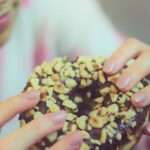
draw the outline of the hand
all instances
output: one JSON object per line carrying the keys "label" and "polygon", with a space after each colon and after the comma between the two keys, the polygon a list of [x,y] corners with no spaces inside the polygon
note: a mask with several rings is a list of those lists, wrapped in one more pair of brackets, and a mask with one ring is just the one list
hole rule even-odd
{"label": "hand", "polygon": [[[135,58],[135,59],[134,63],[129,66],[121,75],[118,80],[116,84],[118,87],[119,88],[124,91],[127,91],[134,87],[142,78],[150,74],[150,46],[147,45],[135,39],[128,39],[128,40],[124,42],[121,46],[110,58],[104,65],[104,66],[103,70],[108,74],[114,74],[121,70],[126,63],[131,59]],[[140,91],[132,96],[131,101],[136,107],[144,107],[150,104],[150,85],[147,86]],[[150,125],[149,123],[146,127],[146,130],[149,135],[150,135]]]}
{"label": "hand", "polygon": [[[24,150],[28,148],[35,143],[40,139],[52,133],[57,130],[58,130],[62,127],[67,116],[66,112],[65,111],[61,111],[56,113],[47,114],[40,118],[34,120],[29,123],[21,128],[17,129],[17,130],[0,141],[0,149],[3,150]],[[0,127],[1,127],[9,120],[18,113],[19,113],[33,107],[35,105],[39,102],[39,97],[40,93],[37,91],[32,91],[30,92],[24,93],[20,95],[12,97],[7,100],[0,103]],[[70,134],[69,134],[52,146],[49,150],[79,150],[80,147],[82,143],[82,134],[78,131],[75,132]]]}

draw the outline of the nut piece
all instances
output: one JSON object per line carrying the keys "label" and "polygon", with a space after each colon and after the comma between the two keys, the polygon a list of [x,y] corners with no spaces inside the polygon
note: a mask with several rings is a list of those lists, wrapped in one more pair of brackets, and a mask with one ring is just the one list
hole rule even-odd
{"label": "nut piece", "polygon": [[83,99],[81,97],[77,96],[75,96],[74,101],[75,103],[79,103],[83,102]]}
{"label": "nut piece", "polygon": [[100,141],[103,145],[106,141],[107,137],[107,131],[104,127],[104,129],[102,129],[100,140]]}
{"label": "nut piece", "polygon": [[54,74],[52,74],[52,80],[55,81],[59,81],[60,79],[59,75],[56,73]]}
{"label": "nut piece", "polygon": [[55,64],[54,67],[55,71],[59,73],[62,68],[64,64],[61,62],[59,62]]}
{"label": "nut piece", "polygon": [[100,90],[100,93],[102,96],[106,96],[109,92],[110,94],[111,88],[110,87],[106,87]]}
{"label": "nut piece", "polygon": [[104,97],[99,97],[94,100],[94,101],[98,103],[102,103],[104,101]]}
{"label": "nut piece", "polygon": [[42,84],[47,85],[45,86],[50,86],[54,85],[55,82],[49,77],[45,79],[42,79]]}
{"label": "nut piece", "polygon": [[118,89],[113,85],[111,85],[111,92],[117,94],[118,93]]}
{"label": "nut piece", "polygon": [[57,112],[61,109],[60,108],[57,104],[51,103],[51,105],[49,107],[50,112],[53,112],[51,113],[56,112]]}
{"label": "nut piece", "polygon": [[116,84],[116,82],[118,79],[120,75],[118,74],[108,77],[108,81],[113,82],[111,83]]}
{"label": "nut piece", "polygon": [[94,72],[93,75],[93,79],[96,80],[98,79],[98,72]]}
{"label": "nut piece", "polygon": [[21,119],[20,121],[20,125],[21,127],[25,125],[26,125],[26,124],[25,120]]}
{"label": "nut piece", "polygon": [[103,71],[99,71],[99,80],[101,83],[105,83],[106,81],[106,79],[105,79]]}
{"label": "nut piece", "polygon": [[118,99],[119,95],[118,94],[110,93],[110,95],[112,102],[116,102]]}
{"label": "nut piece", "polygon": [[67,100],[68,98],[69,100],[69,96],[68,95],[60,94],[59,94],[58,98],[63,101]]}
{"label": "nut piece", "polygon": [[57,138],[57,132],[55,132],[53,133],[48,136],[47,135],[47,139],[51,142],[54,142]]}
{"label": "nut piece", "polygon": [[87,83],[85,79],[81,79],[80,83],[80,87],[83,88],[87,86]]}
{"label": "nut piece", "polygon": [[89,146],[87,144],[83,143],[81,146],[80,150],[90,150]]}
{"label": "nut piece", "polygon": [[63,126],[62,130],[65,134],[67,132],[69,123],[65,121]]}
{"label": "nut piece", "polygon": [[80,72],[81,77],[84,78],[89,78],[89,73],[87,71],[83,70]]}
{"label": "nut piece", "polygon": [[106,118],[107,117],[91,117],[89,120],[89,124],[94,128],[102,128],[104,125],[105,124],[108,122]]}
{"label": "nut piece", "polygon": [[108,109],[106,107],[102,107],[101,110],[101,115],[104,116],[108,113]]}
{"label": "nut piece", "polygon": [[116,139],[120,141],[122,139],[122,135],[119,131],[116,136]]}
{"label": "nut piece", "polygon": [[73,132],[77,130],[77,125],[76,124],[72,124],[71,127],[71,131]]}
{"label": "nut piece", "polygon": [[35,113],[33,117],[35,118],[33,119],[36,119],[42,117],[44,115],[40,112],[38,111],[36,112]]}
{"label": "nut piece", "polygon": [[91,143],[97,145],[101,145],[101,142],[98,140],[94,139],[90,139]]}
{"label": "nut piece", "polygon": [[30,81],[31,85],[36,89],[40,88],[39,87],[39,79],[37,78],[31,78]]}
{"label": "nut piece", "polygon": [[90,134],[84,130],[82,130],[83,135],[83,139],[90,139]]}
{"label": "nut piece", "polygon": [[117,113],[119,110],[119,108],[117,104],[113,104],[109,106],[108,109],[109,113]]}
{"label": "nut piece", "polygon": [[86,126],[86,124],[87,116],[82,116],[76,119],[76,123],[79,129],[84,130],[85,130]]}
{"label": "nut piece", "polygon": [[74,88],[75,86],[76,88],[77,82],[73,79],[66,79],[65,82],[66,87],[70,89]]}
{"label": "nut piece", "polygon": [[69,92],[69,91],[70,90],[65,87],[64,86],[62,83],[58,82],[56,82],[54,86],[54,91],[61,94],[65,94]]}
{"label": "nut piece", "polygon": [[71,113],[68,113],[67,118],[68,121],[70,121],[74,120],[77,116]]}
{"label": "nut piece", "polygon": [[62,105],[68,107],[66,108],[76,109],[77,107],[77,106],[73,101],[68,99],[69,100],[65,100],[62,104]]}

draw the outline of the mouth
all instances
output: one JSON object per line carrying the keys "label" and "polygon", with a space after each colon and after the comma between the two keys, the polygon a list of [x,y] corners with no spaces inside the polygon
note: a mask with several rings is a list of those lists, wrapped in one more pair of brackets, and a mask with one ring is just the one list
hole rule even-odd
{"label": "mouth", "polygon": [[1,14],[0,15],[0,33],[4,32],[9,26],[11,24],[12,18],[12,13],[17,9],[19,5],[19,1],[17,0],[16,0],[12,3],[11,7],[9,4],[8,6],[10,6],[10,7],[7,7],[7,11],[5,10],[6,11]]}
{"label": "mouth", "polygon": [[4,14],[0,16],[0,32],[2,32],[7,28],[10,23],[10,18],[11,20],[10,13],[11,12],[6,12],[8,13],[4,13]]}

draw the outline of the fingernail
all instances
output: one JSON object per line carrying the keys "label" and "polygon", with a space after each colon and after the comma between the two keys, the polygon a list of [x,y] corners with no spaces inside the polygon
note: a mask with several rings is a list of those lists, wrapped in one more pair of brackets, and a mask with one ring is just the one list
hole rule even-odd
{"label": "fingernail", "polygon": [[73,148],[70,149],[75,150],[79,150],[81,146],[81,144],[77,144],[71,147]]}
{"label": "fingernail", "polygon": [[148,124],[145,131],[145,134],[150,135],[150,126]]}
{"label": "fingernail", "polygon": [[79,150],[83,141],[82,140],[82,133],[80,131],[76,131],[76,138],[74,138],[74,141],[73,139],[71,144],[72,150]]}
{"label": "fingernail", "polygon": [[110,73],[115,71],[113,70],[115,70],[117,66],[116,63],[112,62],[113,63],[109,63],[105,65],[104,66],[104,71]]}
{"label": "fingernail", "polygon": [[147,131],[150,136],[150,126],[147,126]]}
{"label": "fingernail", "polygon": [[118,80],[116,84],[118,87],[118,88],[123,89],[128,89],[132,81],[132,78],[130,77],[125,77],[123,78]]}
{"label": "fingernail", "polygon": [[33,100],[38,101],[40,98],[40,92],[38,90],[34,90],[29,92],[23,93],[23,96],[29,100]]}
{"label": "fingernail", "polygon": [[144,103],[146,99],[146,96],[144,94],[140,93],[141,94],[138,93],[134,95],[132,99],[136,102],[139,103]]}
{"label": "fingernail", "polygon": [[65,121],[67,117],[67,113],[64,111],[58,111],[60,112],[53,113],[51,117],[50,115],[50,117],[53,122],[53,123],[57,125],[58,124],[60,124]]}

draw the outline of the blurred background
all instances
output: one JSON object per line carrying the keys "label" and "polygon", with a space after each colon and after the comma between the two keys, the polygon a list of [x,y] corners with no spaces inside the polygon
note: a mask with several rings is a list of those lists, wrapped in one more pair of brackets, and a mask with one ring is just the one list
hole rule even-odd
{"label": "blurred background", "polygon": [[105,0],[99,0],[101,4],[104,11],[113,23],[117,29],[118,29],[127,36],[131,37],[135,37],[144,41],[148,43],[150,43],[150,28],[149,30],[150,24],[150,1],[148,0],[115,0],[111,1]]}

